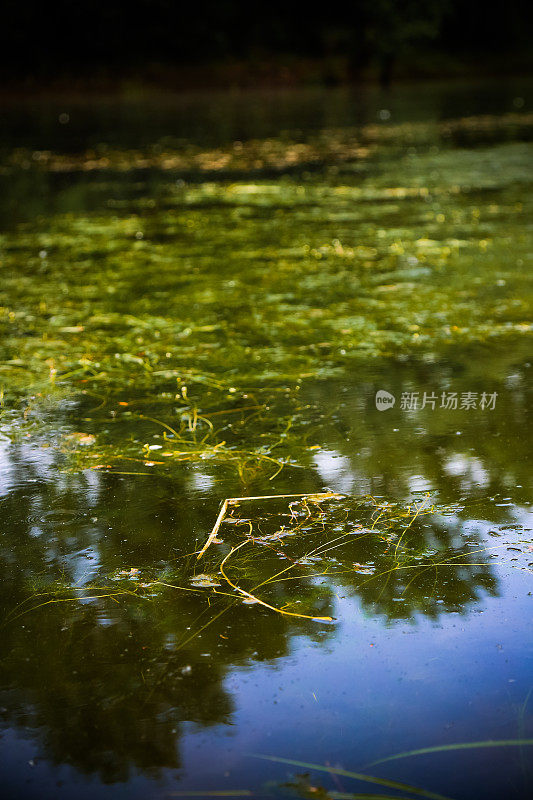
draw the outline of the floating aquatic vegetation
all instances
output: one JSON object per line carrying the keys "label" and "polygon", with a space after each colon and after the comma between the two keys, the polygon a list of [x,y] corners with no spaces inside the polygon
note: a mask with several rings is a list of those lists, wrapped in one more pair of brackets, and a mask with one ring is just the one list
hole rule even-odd
{"label": "floating aquatic vegetation", "polygon": [[[398,542],[421,512],[420,508],[399,512],[391,505],[369,499],[354,502],[358,511],[365,507],[373,526],[369,530],[349,516],[354,507],[350,499],[337,493],[329,492],[228,498],[223,503],[213,530],[201,550],[181,558],[179,571],[173,573],[151,574],[136,567],[120,568],[108,577],[117,585],[111,587],[103,574],[101,583],[92,582],[76,587],[56,582],[51,585],[34,583],[30,600],[34,597],[35,605],[24,608],[24,613],[55,601],[68,602],[115,597],[122,594],[141,598],[165,588],[183,591],[196,591],[227,595],[247,604],[256,604],[284,616],[327,622],[333,621],[331,615],[308,613],[296,608],[304,598],[298,596],[298,589],[302,590],[307,604],[313,598],[323,605],[328,597],[314,579],[347,571],[355,573],[338,559],[331,560],[331,552],[347,544],[353,544],[354,528],[359,535],[373,534],[389,546],[392,539],[376,529],[378,521],[383,529],[384,516],[387,515],[387,525],[392,528],[400,518],[408,518]],[[233,528],[238,541],[228,549],[222,539],[216,539],[223,523],[239,521],[243,524]],[[292,587],[287,591],[283,605],[274,605],[258,595],[257,590],[280,596],[281,584]],[[195,566],[199,558],[206,559],[209,554],[209,571],[197,574]],[[239,520],[238,513],[242,503],[251,506],[251,516],[245,520]],[[211,551],[215,542],[227,550],[221,559]],[[230,592],[221,591],[222,580],[229,586]],[[234,573],[239,575],[237,584],[233,578]],[[297,584],[293,591],[291,581]],[[75,596],[67,596],[74,590]]]}
{"label": "floating aquatic vegetation", "polygon": [[[381,141],[379,157],[368,154],[365,176],[349,172],[361,159],[344,161],[343,171],[280,179],[204,180],[178,185],[163,175],[157,182],[157,197],[148,211],[146,193],[133,192],[120,208],[66,213],[56,211],[3,232],[0,241],[3,276],[0,298],[0,382],[5,410],[32,396],[32,409],[48,398],[80,397],[84,391],[105,397],[143,392],[153,396],[174,395],[187,385],[229,391],[282,382],[293,388],[298,381],[342,374],[356,364],[378,358],[418,358],[446,348],[499,339],[510,341],[530,335],[528,265],[531,249],[527,220],[530,208],[522,187],[530,179],[530,143],[510,141],[492,147],[449,151],[435,146],[431,125],[412,128],[414,145],[399,157],[389,140],[409,142],[408,128],[379,126],[364,135]],[[488,130],[492,124],[513,137],[532,124],[528,115],[515,114],[505,118],[446,121],[439,136],[455,130]],[[113,179],[101,189],[104,204],[112,199]],[[317,137],[316,149],[331,147],[328,132]],[[53,155],[35,163],[51,166]],[[343,132],[348,147],[354,132]]]}
{"label": "floating aquatic vegetation", "polygon": [[[77,598],[115,596],[117,592],[140,598],[159,595],[164,589],[196,593],[206,598],[219,596],[229,598],[229,607],[237,602],[262,607],[286,617],[331,622],[334,615],[325,612],[339,591],[357,597],[375,613],[382,612],[391,617],[409,617],[420,611],[435,617],[446,609],[461,610],[461,604],[477,599],[476,589],[494,594],[495,588],[488,560],[491,556],[512,568],[532,573],[527,564],[530,557],[526,541],[519,559],[506,541],[493,545],[476,546],[468,541],[452,550],[435,547],[432,528],[438,524],[436,510],[427,497],[407,505],[391,503],[373,497],[351,498],[331,491],[305,494],[227,498],[223,503],[212,531],[200,549],[179,558],[179,569],[141,571],[135,567],[121,568],[109,577],[117,586],[110,587],[104,574],[99,584],[41,586],[35,595],[39,600],[35,607],[48,603],[59,593],[62,599],[74,602],[76,597],[64,597],[75,588]],[[199,558],[205,560],[207,569],[200,574],[195,570]],[[247,511],[246,518],[239,515],[243,504]],[[432,523],[419,525],[422,518],[430,519]]]}
{"label": "floating aquatic vegetation", "polygon": [[215,576],[201,573],[202,574],[196,574],[191,580],[191,585],[195,587],[202,588],[213,588],[221,586],[221,584]]}
{"label": "floating aquatic vegetation", "polygon": [[[125,438],[122,442],[98,442],[94,434],[78,433],[65,435],[63,452],[67,459],[63,471],[78,471],[84,469],[110,470],[115,473],[150,474],[138,470],[142,467],[162,467],[171,468],[173,464],[211,462],[234,469],[242,481],[258,472],[267,473],[269,480],[273,480],[285,466],[298,466],[289,455],[276,455],[275,449],[286,440],[293,418],[289,415],[281,428],[277,426],[268,433],[268,425],[262,424],[259,433],[259,441],[254,441],[253,431],[266,411],[266,403],[251,405],[246,403],[242,406],[202,412],[197,405],[191,405],[173,412],[178,421],[172,425],[152,417],[127,411],[124,416],[129,424],[128,429],[133,431],[136,420],[142,422],[144,429],[161,430],[160,441],[140,443],[138,436]],[[221,429],[215,429],[212,418],[230,417],[230,423],[225,421]],[[299,449],[306,448],[305,440],[296,444],[296,433],[290,437]],[[241,443],[243,433],[247,434],[248,448],[243,447]],[[237,415],[237,428],[232,424],[231,418]],[[130,407],[129,403],[123,403],[117,405]],[[245,427],[249,422],[252,433]]]}
{"label": "floating aquatic vegetation", "polygon": [[344,496],[333,492],[322,492],[324,493],[307,494],[303,493],[284,495],[267,495],[251,497],[244,497],[226,498],[223,502],[218,516],[212,531],[208,539],[197,556],[201,558],[211,543],[215,540],[220,527],[225,518],[229,508],[239,506],[242,502],[251,501],[256,501],[275,500],[291,498],[302,498],[307,501],[317,505],[322,501],[334,499],[340,499]]}
{"label": "floating aquatic vegetation", "polygon": [[[197,146],[182,142],[163,146],[158,142],[144,151],[117,149],[105,144],[80,154],[57,153],[50,150],[30,151],[23,148],[13,149],[2,170],[7,171],[15,166],[27,169],[32,166],[54,172],[134,171],[155,169],[193,173],[258,172],[265,170],[283,171],[310,166],[363,160],[376,152],[383,143],[393,143],[396,147],[438,141],[458,141],[462,143],[521,138],[528,135],[533,127],[533,115],[525,113],[509,113],[501,116],[476,116],[431,123],[412,123],[364,126],[356,128],[327,129],[307,136],[305,141],[296,142],[287,137],[249,140],[235,143],[229,147],[204,150]],[[255,184],[250,184],[247,190],[251,195],[256,192]]]}

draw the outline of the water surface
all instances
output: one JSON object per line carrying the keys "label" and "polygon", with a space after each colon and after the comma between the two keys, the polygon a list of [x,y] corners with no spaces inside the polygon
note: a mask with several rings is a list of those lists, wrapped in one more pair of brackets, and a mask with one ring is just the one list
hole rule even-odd
{"label": "water surface", "polygon": [[[531,796],[533,650],[531,638],[533,554],[529,407],[531,395],[531,84],[518,79],[504,84],[398,87],[389,96],[368,90],[108,101],[70,98],[5,105],[1,137],[0,470],[2,653],[0,669],[1,776],[12,798],[161,798],[219,791],[272,797],[419,796],[522,798]],[[213,527],[223,498],[295,494],[308,497],[247,501],[231,506],[215,540],[200,560],[196,557]],[[512,744],[424,753],[376,763],[407,751],[492,740]],[[381,389],[395,397],[394,407],[380,411],[374,398]],[[334,770],[269,760],[267,756]]]}

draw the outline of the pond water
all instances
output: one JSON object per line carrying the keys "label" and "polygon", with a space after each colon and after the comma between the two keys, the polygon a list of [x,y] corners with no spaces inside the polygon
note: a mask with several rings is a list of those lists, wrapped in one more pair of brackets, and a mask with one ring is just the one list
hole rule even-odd
{"label": "pond water", "polygon": [[[166,798],[183,796],[527,798],[533,792],[533,547],[530,409],[532,384],[531,296],[532,82],[516,79],[505,83],[405,86],[384,94],[372,89],[122,99],[62,97],[6,102],[2,112],[0,190],[0,537],[2,654],[0,665],[0,776],[8,798]],[[216,536],[199,558],[226,498],[250,498],[227,504]]]}

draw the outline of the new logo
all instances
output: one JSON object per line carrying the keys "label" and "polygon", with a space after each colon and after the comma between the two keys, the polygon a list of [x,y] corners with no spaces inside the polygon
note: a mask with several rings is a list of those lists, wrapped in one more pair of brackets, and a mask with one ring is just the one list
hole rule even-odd
{"label": "new logo", "polygon": [[378,390],[375,396],[375,400],[376,408],[381,411],[387,410],[393,407],[395,403],[395,396],[384,390]]}

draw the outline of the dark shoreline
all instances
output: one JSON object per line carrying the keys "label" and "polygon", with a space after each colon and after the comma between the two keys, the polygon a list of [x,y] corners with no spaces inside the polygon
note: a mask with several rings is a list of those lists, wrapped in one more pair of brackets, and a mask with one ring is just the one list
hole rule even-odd
{"label": "dark shoreline", "polygon": [[[325,59],[304,59],[288,55],[241,61],[226,61],[207,64],[185,65],[153,64],[115,70],[107,66],[75,72],[66,71],[21,78],[0,76],[0,99],[13,99],[47,95],[104,95],[184,94],[200,92],[336,88],[341,87],[380,87],[379,70],[375,64],[353,75],[347,58]],[[418,57],[414,64],[404,60],[395,66],[390,86],[380,86],[385,90],[400,84],[413,84],[433,82],[485,81],[533,76],[533,65],[530,53],[499,55],[491,59],[481,58],[476,55],[452,57],[448,54],[434,52]]]}

